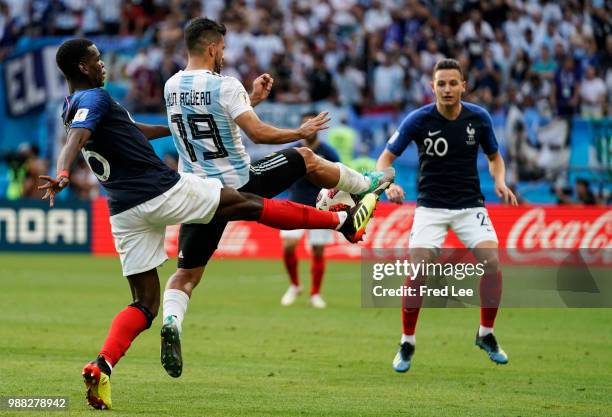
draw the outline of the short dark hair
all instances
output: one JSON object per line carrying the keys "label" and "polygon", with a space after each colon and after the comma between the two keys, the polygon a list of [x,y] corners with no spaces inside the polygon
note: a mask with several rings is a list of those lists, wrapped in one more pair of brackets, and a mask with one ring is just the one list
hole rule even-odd
{"label": "short dark hair", "polygon": [[82,38],[77,39],[70,39],[61,44],[56,53],[56,62],[58,66],[68,80],[71,80],[82,77],[79,67],[79,63],[81,62],[90,54],[89,47],[94,45],[92,41]]}
{"label": "short dark hair", "polygon": [[453,69],[459,71],[462,80],[464,79],[464,75],[460,63],[456,59],[444,58],[437,62],[434,67],[432,74],[432,78],[435,78],[435,73],[440,70]]}
{"label": "short dark hair", "polygon": [[201,44],[202,42],[206,44],[217,41],[226,34],[226,29],[224,25],[216,22],[213,20],[203,17],[199,17],[190,20],[185,29],[185,40],[186,46],[189,52],[199,52],[201,49]]}

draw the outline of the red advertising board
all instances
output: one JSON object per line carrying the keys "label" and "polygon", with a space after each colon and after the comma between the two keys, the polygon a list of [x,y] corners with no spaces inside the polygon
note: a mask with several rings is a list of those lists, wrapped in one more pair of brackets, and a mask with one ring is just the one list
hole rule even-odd
{"label": "red advertising board", "polygon": [[[530,206],[512,207],[497,205],[488,205],[488,212],[497,233],[501,247],[518,248],[512,254],[516,261],[546,261],[552,249],[563,248],[612,248],[612,209],[604,207],[564,206]],[[334,243],[327,247],[326,254],[333,259],[359,259],[362,248],[407,248],[415,205],[408,204],[399,206],[388,203],[380,203],[373,218],[368,226],[365,242],[355,245],[349,244],[340,234],[336,233]],[[238,221],[228,225],[216,253],[216,257],[257,258],[278,258],[281,254],[281,243],[278,231],[254,222]],[[93,203],[92,228],[92,251],[97,254],[115,254],[108,218],[108,211],[105,200],[99,199]],[[166,247],[169,255],[173,257],[177,255],[178,226],[171,226],[167,228]],[[443,247],[463,247],[452,231],[445,242]],[[298,255],[308,256],[308,246],[301,242]],[[604,263],[612,263],[611,259]]]}

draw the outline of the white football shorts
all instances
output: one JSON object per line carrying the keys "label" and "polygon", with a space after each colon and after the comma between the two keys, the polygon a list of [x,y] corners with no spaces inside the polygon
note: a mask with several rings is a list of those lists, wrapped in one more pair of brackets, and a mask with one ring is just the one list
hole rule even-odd
{"label": "white football shorts", "polygon": [[410,235],[410,247],[434,248],[439,249],[447,236],[448,229],[451,228],[466,248],[474,248],[480,243],[486,241],[498,242],[496,233],[488,215],[486,208],[480,207],[461,209],[447,209],[416,207],[413,224]]}
{"label": "white football shorts", "polygon": [[289,239],[298,240],[304,236],[305,231],[308,231],[308,239],[307,244],[311,246],[320,246],[330,244],[334,242],[334,237],[333,235],[334,231],[326,229],[314,229],[310,230],[298,229],[293,230],[281,230],[280,235],[282,239]]}
{"label": "white football shorts", "polygon": [[209,223],[213,217],[219,204],[222,185],[218,179],[203,179],[193,174],[181,172],[179,181],[171,188],[164,193],[132,208],[110,217],[111,227],[116,249],[120,257],[124,277],[154,269],[164,263],[167,259],[164,244],[166,226],[184,223]]}

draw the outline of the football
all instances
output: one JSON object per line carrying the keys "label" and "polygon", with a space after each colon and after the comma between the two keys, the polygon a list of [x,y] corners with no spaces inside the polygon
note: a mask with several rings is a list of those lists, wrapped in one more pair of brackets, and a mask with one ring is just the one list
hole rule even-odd
{"label": "football", "polygon": [[320,210],[331,211],[335,212],[338,211],[342,211],[354,207],[356,204],[355,200],[352,195],[345,191],[334,189],[322,189],[317,196],[316,203],[316,208]]}

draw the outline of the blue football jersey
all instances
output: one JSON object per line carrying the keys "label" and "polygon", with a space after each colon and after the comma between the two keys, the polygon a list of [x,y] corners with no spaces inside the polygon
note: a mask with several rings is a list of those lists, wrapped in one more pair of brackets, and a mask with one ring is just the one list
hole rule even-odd
{"label": "blue football jersey", "polygon": [[[291,201],[311,206],[315,206],[316,202],[316,197],[321,189],[322,188],[313,184],[307,179],[303,177],[294,183],[289,190],[289,197]],[[328,144],[319,141],[319,144],[316,148],[312,149],[314,153],[331,162],[339,162],[340,160],[339,156],[336,150]],[[304,146],[302,143],[296,146]]]}
{"label": "blue football jersey", "polygon": [[462,109],[457,119],[451,121],[441,115],[434,104],[424,106],[410,113],[401,123],[397,131],[392,135],[387,144],[387,150],[399,157],[412,140],[417,144],[419,159],[418,192],[417,205],[422,207],[456,209],[484,206],[484,197],[481,193],[477,167],[477,155],[479,146],[488,155],[498,152],[498,143],[493,129],[491,117],[487,111],[481,107],[470,103],[462,102]]}
{"label": "blue football jersey", "polygon": [[102,88],[77,91],[65,100],[62,116],[67,132],[72,128],[85,128],[93,132],[89,140],[82,149],[83,157],[109,195],[108,203],[111,215],[117,214],[160,195],[176,184],[180,178],[178,174],[165,165],[155,153],[147,138],[137,126],[126,109],[118,103]]}

